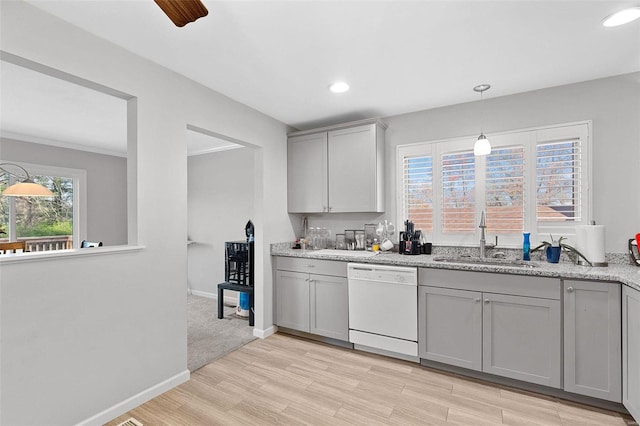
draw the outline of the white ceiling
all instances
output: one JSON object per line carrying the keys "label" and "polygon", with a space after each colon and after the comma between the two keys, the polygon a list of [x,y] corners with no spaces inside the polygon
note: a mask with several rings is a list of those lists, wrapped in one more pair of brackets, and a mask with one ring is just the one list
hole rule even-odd
{"label": "white ceiling", "polygon": [[[204,0],[210,15],[182,28],[175,27],[152,0],[86,0],[82,1],[26,0],[32,4],[86,30],[190,78],[296,128],[304,129],[356,119],[393,115],[476,100],[480,98],[471,88],[480,83],[489,83],[493,88],[484,95],[489,98],[631,72],[640,71],[640,21],[618,28],[603,28],[600,23],[604,17],[626,6],[637,5],[639,1],[482,1],[218,1]],[[353,89],[337,96],[326,90],[330,82],[345,79]]]}

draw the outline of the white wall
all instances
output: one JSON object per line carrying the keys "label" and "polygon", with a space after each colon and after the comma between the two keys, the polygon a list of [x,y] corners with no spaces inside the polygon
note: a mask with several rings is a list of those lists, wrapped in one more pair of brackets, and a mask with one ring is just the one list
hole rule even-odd
{"label": "white wall", "polygon": [[188,236],[193,243],[188,247],[188,279],[191,289],[198,292],[217,294],[217,284],[224,281],[225,271],[225,241],[245,241],[245,229],[246,222],[253,219],[254,187],[254,152],[250,147],[225,151],[188,157]]}
{"label": "white wall", "polygon": [[44,165],[81,169],[87,171],[87,230],[86,235],[80,235],[80,240],[101,241],[107,246],[127,244],[127,162],[126,158],[27,142],[9,139],[0,139],[0,150],[3,160],[15,162],[26,162]]}
{"label": "white wall", "polygon": [[[577,121],[592,120],[593,200],[593,219],[606,227],[606,251],[620,253],[627,252],[627,240],[640,231],[640,192],[637,188],[637,166],[640,161],[640,72],[497,98],[485,97],[483,130],[485,134]],[[393,220],[398,226],[405,218],[396,218],[396,149],[398,145],[469,136],[476,137],[481,127],[480,101],[382,118],[387,125],[385,146],[385,213],[379,216],[372,214],[367,215],[345,214],[340,215],[322,214],[309,215],[310,226],[326,226],[335,233],[347,229],[360,229],[364,223],[375,222],[385,218]],[[298,235],[302,215],[292,215],[292,221]]]}
{"label": "white wall", "polygon": [[33,424],[74,424],[92,418],[90,424],[100,424],[163,389],[155,388],[188,378],[186,366],[187,190],[186,124],[190,124],[246,142],[256,148],[255,224],[257,229],[256,332],[267,332],[272,323],[272,275],[268,243],[292,239],[293,232],[286,210],[286,126],[279,122],[55,18],[23,2],[2,1],[0,47],[4,51],[130,94],[137,98],[137,148],[129,154],[129,193],[137,193],[137,206],[129,206],[137,216],[137,226],[128,227],[144,248],[138,251],[37,261],[2,263],[0,274],[0,423],[8,425]]}
{"label": "white wall", "polygon": [[[640,229],[640,192],[634,184],[638,180],[635,173],[640,156],[640,72],[624,75],[551,88],[497,98],[485,97],[483,130],[487,133],[585,120],[592,120],[593,198],[593,217],[598,223],[606,226],[606,252],[627,252],[627,240]],[[386,162],[386,212],[395,215],[396,145],[479,134],[480,125],[480,101],[464,104],[384,118],[384,122],[388,124],[386,135],[386,157],[395,160]]]}

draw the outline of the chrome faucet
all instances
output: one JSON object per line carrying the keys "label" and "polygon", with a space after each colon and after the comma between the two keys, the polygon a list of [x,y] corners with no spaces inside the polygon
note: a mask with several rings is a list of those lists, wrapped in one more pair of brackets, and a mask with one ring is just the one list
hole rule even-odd
{"label": "chrome faucet", "polygon": [[[485,234],[486,226],[485,211],[481,211],[481,217],[479,227],[481,230],[481,234],[479,244],[480,258],[486,258],[486,248],[494,248],[498,246],[498,237],[496,234],[495,240],[495,244],[486,244]],[[504,257],[504,252],[496,252],[493,257]]]}
{"label": "chrome faucet", "polygon": [[481,216],[479,227],[481,230],[481,234],[479,244],[480,254],[480,258],[485,258],[486,256],[486,249],[485,230],[486,228],[485,213],[486,212],[482,211]]}

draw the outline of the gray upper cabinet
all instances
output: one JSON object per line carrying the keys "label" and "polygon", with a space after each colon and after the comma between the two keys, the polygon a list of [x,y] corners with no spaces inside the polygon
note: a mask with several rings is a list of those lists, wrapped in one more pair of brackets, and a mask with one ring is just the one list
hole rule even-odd
{"label": "gray upper cabinet", "polygon": [[621,369],[621,289],[618,283],[595,282],[575,280],[563,280],[564,306],[564,389],[570,392],[621,403],[622,382]]}
{"label": "gray upper cabinet", "polygon": [[327,132],[316,134],[311,134],[288,138],[288,212],[320,212],[327,211],[328,204],[327,167]]}
{"label": "gray upper cabinet", "polygon": [[383,191],[384,184],[382,180],[383,151],[384,145],[383,140],[384,130],[380,125],[372,124],[351,128],[332,131],[328,132],[328,147],[329,171],[328,176],[329,198],[329,212],[383,212]]}
{"label": "gray upper cabinet", "polygon": [[383,192],[384,188],[383,171],[385,125],[377,121],[372,121],[309,131],[291,133],[288,142],[288,209],[289,213],[350,212],[384,212]]}
{"label": "gray upper cabinet", "polygon": [[640,421],[640,292],[630,287],[624,286],[622,290],[622,320],[623,360],[623,404],[636,421]]}

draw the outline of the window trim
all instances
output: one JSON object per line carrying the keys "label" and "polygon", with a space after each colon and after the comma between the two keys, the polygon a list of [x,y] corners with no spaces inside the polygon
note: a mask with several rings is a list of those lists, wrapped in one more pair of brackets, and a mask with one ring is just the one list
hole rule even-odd
{"label": "window trim", "polygon": [[[592,136],[592,120],[584,120],[550,125],[510,130],[486,134],[493,147],[514,146],[513,137],[519,135],[518,140],[523,139],[525,158],[524,164],[525,170],[524,194],[525,200],[524,224],[525,232],[531,232],[533,242],[549,239],[549,231],[556,237],[561,235],[568,238],[569,243],[575,243],[575,227],[590,223],[592,216]],[[538,143],[567,138],[575,139],[580,136],[582,155],[582,213],[581,220],[570,225],[562,224],[546,224],[539,226],[535,217],[536,197],[535,187],[536,171],[536,147]],[[457,238],[451,236],[443,237],[441,220],[442,190],[440,163],[442,153],[472,150],[476,135],[396,145],[396,222],[401,229],[404,219],[403,159],[407,156],[431,155],[433,164],[434,219],[433,223],[434,231],[427,236],[429,242],[449,246],[477,246],[481,230],[476,229],[473,236],[469,233],[461,235]],[[476,184],[476,217],[479,221],[480,213],[485,207],[485,185]],[[522,237],[513,235],[509,237],[499,234],[500,238],[499,245],[506,248],[521,248]],[[476,182],[484,178],[486,157],[476,157]],[[492,241],[495,234],[489,234],[487,241]],[[553,139],[549,139],[548,135],[554,135]]]}
{"label": "window trim", "polygon": [[[139,209],[138,190],[138,138],[139,118],[138,97],[114,88],[75,75],[13,54],[0,49],[0,60],[34,71],[111,96],[124,100],[126,104],[127,178],[127,242],[119,246],[113,246],[115,251],[135,251],[147,248],[140,242],[138,213]],[[33,256],[13,256],[11,262],[26,259],[31,260]],[[61,250],[56,256],[40,255],[35,259],[46,258],[56,258],[60,256]],[[96,249],[91,252],[98,254],[106,250],[105,248]],[[0,262],[6,261],[7,257],[0,257]],[[76,250],[64,252],[78,254]],[[42,253],[54,253],[57,251],[41,252]],[[86,232],[86,221],[84,229],[80,230]]]}
{"label": "window trim", "polygon": [[[545,133],[550,133],[548,128],[537,129],[536,144],[530,148],[534,151],[533,156],[533,170],[536,171],[536,163],[535,150],[538,144],[551,142],[566,139],[574,139],[580,130],[580,141],[583,135],[585,139],[581,146],[582,154],[582,165],[581,172],[588,175],[582,179],[581,195],[582,201],[581,205],[582,211],[581,220],[571,225],[565,225],[558,223],[544,223],[541,225],[535,222],[535,217],[532,218],[533,224],[536,228],[536,232],[543,235],[546,241],[549,233],[559,236],[561,235],[570,237],[569,243],[575,243],[575,227],[579,225],[586,225],[590,223],[592,219],[593,203],[591,190],[592,186],[591,133],[592,126],[590,121],[579,123],[568,123],[563,126],[557,126],[563,129],[553,128],[556,133],[545,138]],[[579,126],[587,124],[585,129],[578,129]],[[533,187],[531,195],[536,196],[535,192]],[[560,133],[561,129],[565,133]]]}
{"label": "window trim", "polygon": [[[83,169],[78,169],[40,164],[30,163],[19,161],[20,165],[26,168],[31,176],[54,176],[70,178],[73,180],[74,189],[73,194],[73,228],[72,243],[74,248],[80,247],[80,242],[87,232],[87,171]],[[10,200],[10,218],[8,238],[12,241],[16,239],[15,220],[11,220],[11,216],[15,219],[15,204]]]}

